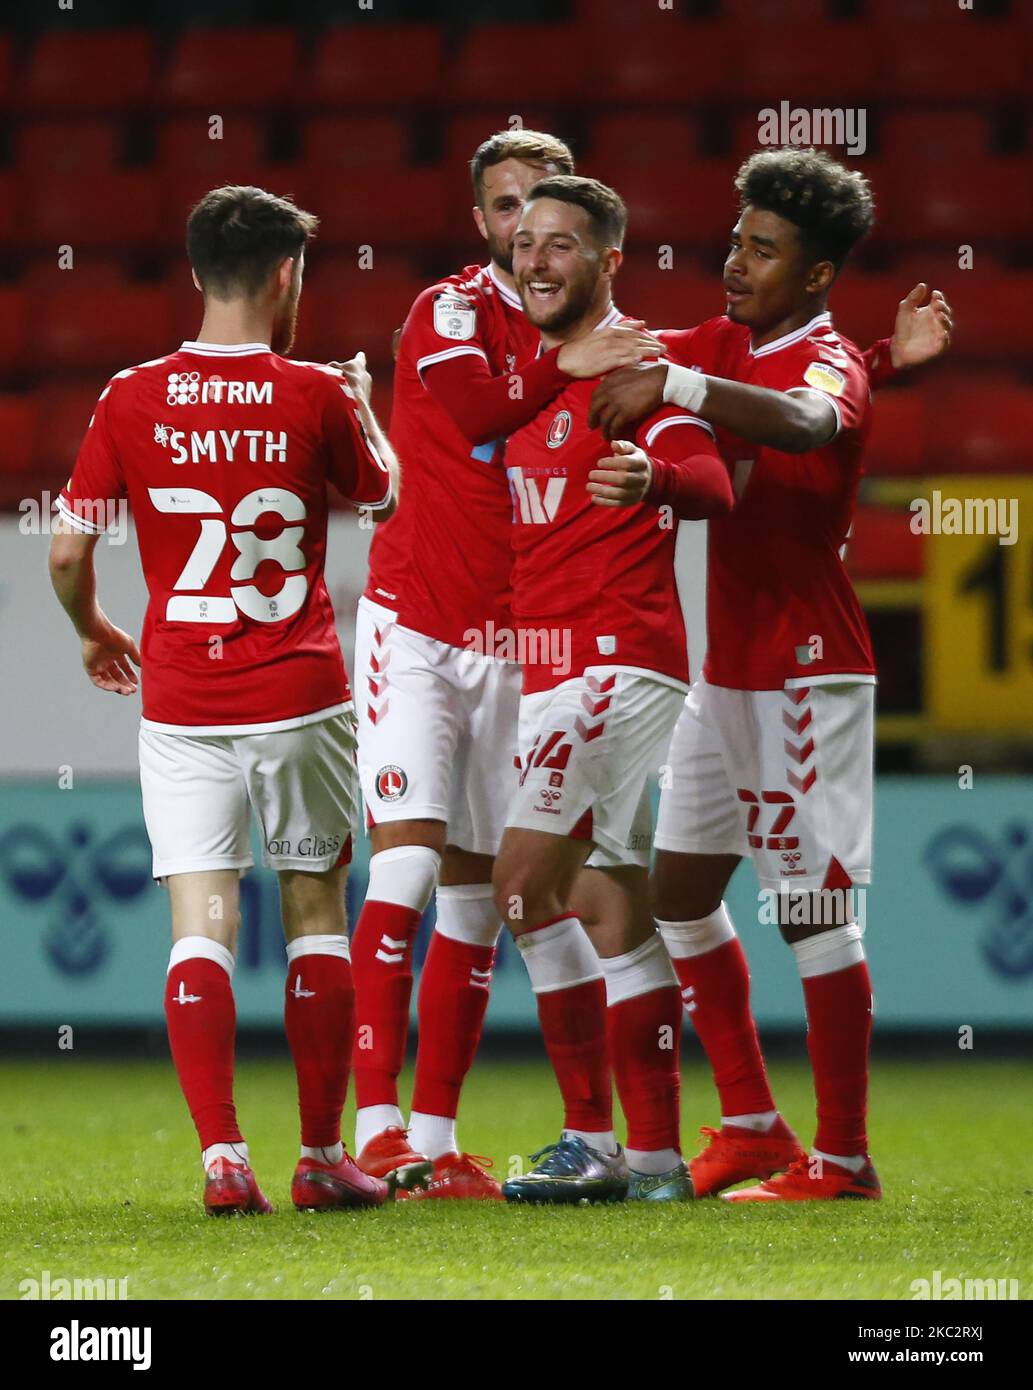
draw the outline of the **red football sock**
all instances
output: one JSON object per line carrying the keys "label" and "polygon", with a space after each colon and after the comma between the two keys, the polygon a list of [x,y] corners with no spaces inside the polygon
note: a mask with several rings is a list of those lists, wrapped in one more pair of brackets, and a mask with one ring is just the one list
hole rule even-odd
{"label": "red football sock", "polygon": [[302,1145],[310,1147],[331,1147],[340,1141],[340,1118],[346,1095],[354,1030],[354,994],[350,963],[343,955],[308,953],[289,956],[284,1015],[287,1036],[296,1069]]}
{"label": "red football sock", "polygon": [[170,1048],[180,1085],[198,1133],[202,1150],[216,1143],[243,1143],[237,1121],[233,1096],[235,1028],[235,1006],[230,977],[222,965],[206,957],[189,957],[173,965],[166,979],[165,1010]]}
{"label": "red football sock", "polygon": [[413,980],[411,959],[412,945],[420,924],[422,912],[413,908],[367,899],[362,909],[351,942],[352,966],[355,994],[355,1042],[352,1063],[355,1076],[356,1101],[359,1108],[381,1104],[398,1105],[397,1079],[405,1060],[410,1002]]}
{"label": "red football sock", "polygon": [[606,989],[604,980],[600,978],[579,985],[536,993],[536,999],[542,1035],[563,1097],[565,1111],[564,1128],[602,1134],[612,1129],[612,1088],[606,1037]]}
{"label": "red football sock", "polygon": [[699,955],[672,959],[686,1001],[686,1008],[711,1065],[723,1115],[742,1115],[760,1113],[777,1109],[768,1082],[757,1031],[750,1007],[750,978],[746,958],[738,938],[733,938],[712,950]]}
{"label": "red football sock", "polygon": [[814,1147],[825,1153],[844,1156],[857,1156],[867,1153],[866,1115],[867,1109],[868,1055],[871,1031],[872,988],[867,963],[863,960],[845,969],[803,979],[808,1025],[808,1046],[814,1078],[818,1123]]}
{"label": "red football sock", "polygon": [[412,1110],[421,1114],[455,1118],[462,1085],[474,1059],[480,1041],[485,1013],[489,1002],[490,976],[495,954],[494,947],[458,941],[434,931],[422,970],[418,1002],[419,1033]]}
{"label": "red football sock", "polygon": [[627,1124],[627,1149],[635,1150],[680,1149],[680,1073],[679,1060],[682,1004],[678,987],[672,984],[610,1004],[607,1010],[608,1040],[617,1088]]}

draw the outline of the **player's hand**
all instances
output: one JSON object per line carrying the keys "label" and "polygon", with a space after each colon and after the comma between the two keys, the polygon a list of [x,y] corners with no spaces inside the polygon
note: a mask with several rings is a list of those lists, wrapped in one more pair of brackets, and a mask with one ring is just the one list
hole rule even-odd
{"label": "player's hand", "polygon": [[82,657],[84,667],[90,679],[99,689],[127,696],[134,694],[138,687],[138,676],[131,663],[141,666],[141,658],[135,639],[103,618],[93,631],[82,639]]}
{"label": "player's hand", "polygon": [[953,321],[950,306],[941,292],[935,289],[930,295],[928,285],[920,283],[900,302],[890,346],[892,364],[897,370],[916,366],[942,355],[949,348],[953,329]]}
{"label": "player's hand", "polygon": [[661,355],[665,352],[665,345],[646,331],[644,321],[630,321],[624,324],[613,326],[586,334],[583,338],[564,344],[556,358],[560,370],[577,379],[591,379],[619,368],[634,365],[646,358]]}
{"label": "player's hand", "polygon": [[604,378],[596,388],[592,397],[588,422],[590,428],[598,428],[606,438],[611,440],[628,432],[628,427],[651,414],[663,405],[663,393],[667,376],[667,363],[656,363],[633,366],[614,371]]}
{"label": "player's hand", "polygon": [[634,505],[642,501],[648,492],[652,476],[652,468],[648,455],[640,448],[628,440],[617,439],[612,442],[610,456],[601,458],[588,475],[587,491],[591,494],[594,504],[606,507],[624,507]]}
{"label": "player's hand", "polygon": [[372,378],[366,366],[366,357],[364,351],[359,351],[353,358],[342,362],[332,361],[328,365],[341,372],[356,395],[362,402],[369,405],[372,386]]}

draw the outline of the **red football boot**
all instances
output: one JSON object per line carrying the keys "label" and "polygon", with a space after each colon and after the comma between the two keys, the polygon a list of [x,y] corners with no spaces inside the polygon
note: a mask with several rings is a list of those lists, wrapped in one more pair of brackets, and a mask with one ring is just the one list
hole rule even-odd
{"label": "red football boot", "polygon": [[429,1178],[433,1165],[426,1155],[413,1151],[407,1140],[407,1130],[397,1126],[389,1126],[366,1143],[356,1159],[357,1166],[364,1173],[377,1178],[385,1178],[392,1173],[400,1173],[400,1187],[410,1187],[409,1170],[417,1170],[415,1178]]}
{"label": "red football boot", "polygon": [[880,1200],[882,1195],[879,1179],[869,1158],[857,1174],[837,1164],[804,1155],[786,1170],[765,1181],[758,1186],[721,1194],[723,1199],[732,1202],[831,1200],[845,1198]]}
{"label": "red football boot", "polygon": [[234,1164],[221,1157],[215,1159],[207,1171],[203,1199],[206,1212],[213,1216],[239,1213],[246,1214],[267,1214],[273,1211],[272,1206],[262,1193],[250,1167],[244,1164]]}
{"label": "red football boot", "polygon": [[780,1117],[769,1132],[764,1133],[729,1125],[718,1130],[705,1126],[700,1131],[710,1142],[688,1165],[696,1198],[718,1194],[724,1189],[751,1178],[764,1179],[787,1168],[806,1154],[795,1135]]}
{"label": "red football boot", "polygon": [[333,1165],[309,1158],[299,1160],[291,1183],[291,1199],[298,1210],[378,1207],[393,1196],[394,1184],[362,1172],[346,1152],[340,1162]]}
{"label": "red football boot", "polygon": [[432,1178],[426,1188],[398,1194],[398,1200],[440,1199],[494,1201],[504,1201],[500,1184],[485,1171],[485,1166],[493,1166],[493,1160],[479,1155],[449,1153],[434,1160]]}

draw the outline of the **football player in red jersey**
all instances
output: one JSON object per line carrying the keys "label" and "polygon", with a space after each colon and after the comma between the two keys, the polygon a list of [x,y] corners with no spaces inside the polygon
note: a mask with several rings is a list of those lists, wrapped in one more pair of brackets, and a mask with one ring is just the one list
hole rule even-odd
{"label": "football player in red jersey", "polygon": [[[842,562],[851,525],[869,416],[868,379],[859,350],[834,331],[827,305],[830,290],[850,251],[873,223],[871,195],[864,177],[809,149],[756,153],[738,172],[741,211],[725,266],[726,315],[683,333],[662,334],[672,362],[612,376],[597,394],[592,417],[610,434],[664,401],[677,401],[712,424],[735,483],[737,507],[708,527],[708,657],[676,727],[668,759],[673,775],[661,794],[654,885],[656,915],[679,976],[688,1009],[710,1059],[721,1101],[722,1125],[690,1167],[698,1196],[715,1193],[749,1177],[767,1177],[759,1186],[727,1194],[733,1202],[879,1197],[882,1192],[867,1151],[866,1117],[871,988],[859,924],[851,911],[852,888],[870,881],[874,667],[865,619]],[[721,897],[743,853],[750,855],[802,975],[819,1124],[810,1157],[803,1152],[772,1100],[751,1010],[746,959]],[[901,306],[893,350],[901,367],[936,355],[948,347],[952,316],[943,295],[919,287]]]}
{"label": "football player in red jersey", "polygon": [[[120,371],[103,391],[61,498],[49,564],[54,587],[81,640],[85,670],[98,688],[131,696],[142,677],[141,786],[156,875],[169,889],[173,941],[164,996],[171,1053],[200,1141],[208,1212],[270,1211],[251,1170],[233,1099],[235,1011],[231,981],[239,917],[239,874],[252,864],[249,830],[253,810],[262,836],[264,862],[278,872],[287,952],[285,1023],[297,1071],[302,1148],[291,1195],[297,1207],[379,1205],[394,1186],[361,1172],[343,1150],[339,1132],[353,1037],[353,994],[344,906],[344,885],[358,800],[354,711],[324,578],[329,483],[376,519],[389,517],[395,506],[397,461],[370,408],[361,356],[341,370],[289,360],[307,245],[318,219],[258,188],[229,186],[209,192],[192,211],[187,225],[187,252],[205,307],[199,336],[162,358]],[[111,508],[126,496],[133,511],[149,600],[140,647],[106,617],[97,600],[93,553]]]}
{"label": "football player in red jersey", "polygon": [[[429,1157],[436,1167],[427,1197],[499,1199],[499,1185],[476,1157],[461,1151],[455,1132],[460,1091],[480,1040],[500,922],[492,897],[491,872],[513,780],[520,677],[510,609],[510,493],[498,462],[504,437],[574,377],[589,377],[657,351],[658,343],[630,323],[538,356],[538,332],[527,322],[512,279],[511,239],[530,187],[549,174],[572,168],[572,154],[562,142],[538,131],[500,131],[482,144],[471,162],[477,224],[491,259],[431,284],[413,303],[398,343],[391,435],[406,464],[406,490],[397,516],[373,538],[368,584],[358,614],[355,662],[361,771],[372,841],[369,888],[352,941],[357,1003],[355,1056],[358,1164],[373,1175]],[[408,1129],[399,1108],[398,1079],[406,1052],[414,936],[436,886],[437,921],[421,977],[415,1082]]]}

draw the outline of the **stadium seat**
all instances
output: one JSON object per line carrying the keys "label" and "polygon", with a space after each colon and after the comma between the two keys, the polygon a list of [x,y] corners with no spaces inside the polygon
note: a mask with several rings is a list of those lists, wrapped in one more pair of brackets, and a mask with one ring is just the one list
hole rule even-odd
{"label": "stadium seat", "polygon": [[982,98],[999,101],[1021,93],[1025,74],[1020,30],[1006,22],[984,20],[949,7],[926,24],[908,24],[898,21],[880,31],[878,39],[879,63],[885,77],[887,94],[898,102],[959,102]]}
{"label": "stadium seat", "polygon": [[643,319],[653,328],[686,328],[725,311],[719,273],[704,274],[693,259],[681,249],[674,254],[674,266],[669,270],[658,269],[656,257],[645,253],[628,255],[614,285],[615,303],[629,316]]}
{"label": "stadium seat", "polygon": [[912,514],[908,511],[872,506],[860,506],[857,510],[846,552],[847,567],[855,580],[886,580],[919,579],[922,573],[922,536],[911,531]]}
{"label": "stadium seat", "polygon": [[944,162],[958,160],[977,160],[985,157],[989,148],[989,131],[987,117],[983,110],[943,110],[931,112],[919,110],[899,110],[885,115],[881,130],[880,149],[889,162],[907,171],[915,160]]}
{"label": "stadium seat", "polygon": [[589,159],[594,175],[619,185],[620,177],[626,168],[640,165],[679,164],[696,159],[699,148],[699,130],[695,120],[678,115],[655,115],[631,112],[624,114],[610,114],[598,116],[593,123]]}
{"label": "stadium seat", "polygon": [[510,129],[510,115],[519,114],[523,127],[557,135],[562,140],[566,134],[558,125],[555,113],[546,108],[521,106],[519,112],[512,111],[507,104],[502,103],[473,112],[467,112],[449,117],[444,135],[443,160],[447,176],[461,173],[469,189],[468,163],[479,146],[492,135],[499,131]]}
{"label": "stadium seat", "polygon": [[[762,148],[778,148],[778,142],[761,144],[760,139],[762,127],[757,104],[753,103],[749,108],[736,114],[727,124],[731,147],[729,158],[734,161],[733,170],[751,155]],[[826,149],[837,159],[844,159],[842,147],[818,138],[813,142],[817,147]],[[873,133],[869,128],[866,132],[866,141],[870,146],[873,141]],[[858,162],[849,155],[845,155],[849,163]]]}
{"label": "stadium seat", "polygon": [[997,357],[1013,359],[1033,357],[1033,341],[1021,306],[1033,303],[1033,271],[1006,269],[988,263],[985,257],[977,259],[974,269],[968,271],[954,270],[953,275],[943,281],[944,291],[952,305],[955,327],[950,356]]}
{"label": "stadium seat", "polygon": [[107,378],[103,372],[77,382],[44,387],[37,394],[40,405],[39,420],[33,450],[33,465],[43,479],[56,477],[62,482],[70,473],[100,393],[104,388]]}
{"label": "stadium seat", "polygon": [[930,403],[928,394],[919,387],[894,386],[877,391],[874,396],[872,425],[864,457],[866,473],[877,476],[909,476],[920,475],[928,471],[928,418]]}
{"label": "stadium seat", "polygon": [[754,24],[783,26],[788,25],[827,25],[831,18],[829,6],[825,0],[721,0],[720,8],[721,18],[735,28],[736,32]]}
{"label": "stadium seat", "polygon": [[374,167],[393,169],[402,167],[407,161],[409,134],[406,123],[390,116],[356,116],[323,116],[306,122],[302,138],[303,159],[309,165],[321,165],[329,170]]}
{"label": "stadium seat", "polygon": [[11,105],[13,93],[12,71],[13,67],[12,42],[10,37],[5,34],[0,34],[0,109],[6,109]]}
{"label": "stadium seat", "polygon": [[935,409],[930,413],[930,458],[952,471],[1028,473],[1030,465],[1030,441],[1033,437],[1033,387],[991,379],[977,380],[970,377],[953,383],[950,389],[935,389]]}
{"label": "stadium seat", "polygon": [[161,94],[166,104],[174,108],[224,111],[228,108],[262,109],[272,105],[291,105],[298,93],[298,38],[294,30],[286,28],[242,28],[187,29],[181,33],[161,82]]}
{"label": "stadium seat", "polygon": [[[437,96],[445,104],[460,105],[509,101],[511,111],[522,114],[523,104],[561,101],[565,105],[578,102],[594,88],[584,36],[576,25],[556,23],[511,25],[487,24],[471,28]],[[600,87],[596,95],[606,98]]]}
{"label": "stadium seat", "polygon": [[19,394],[0,394],[0,471],[7,474],[25,474],[32,466],[34,442],[39,406],[35,393]]}
{"label": "stadium seat", "polygon": [[16,371],[23,363],[28,339],[30,294],[23,285],[0,284],[0,322],[3,326],[3,331],[0,335],[0,377]]}
{"label": "stadium seat", "polygon": [[76,252],[71,266],[63,268],[56,255],[49,253],[39,254],[27,264],[21,282],[32,302],[49,293],[60,294],[73,285],[77,290],[89,289],[98,292],[117,293],[130,282],[124,257],[97,251]]}
{"label": "stadium seat", "polygon": [[891,335],[900,299],[912,288],[913,282],[895,272],[864,273],[850,264],[835,284],[830,297],[830,306],[836,328],[864,350],[876,339]]}
{"label": "stadium seat", "polygon": [[141,108],[150,104],[153,81],[153,36],[144,29],[78,30],[71,32],[47,32],[40,37],[15,88],[15,104],[19,110],[52,116],[72,112],[116,111]]}
{"label": "stadium seat", "polygon": [[[863,24],[842,22],[826,27],[819,43],[811,26],[757,26],[729,32],[731,55],[728,82],[729,95],[736,100],[748,98],[777,110],[782,99],[787,100],[790,108],[817,105],[840,108],[844,98],[862,98],[868,103],[881,91],[882,83],[871,30]],[[844,62],[837,61],[837,54],[844,54]]]}
{"label": "stadium seat", "polygon": [[287,164],[250,164],[241,159],[221,168],[213,167],[181,168],[161,178],[159,194],[161,214],[157,241],[168,250],[183,248],[186,220],[193,205],[207,192],[226,181],[257,185],[279,195],[294,197],[298,191],[298,166]]}
{"label": "stadium seat", "polygon": [[0,249],[10,248],[23,235],[24,209],[21,205],[21,199],[23,180],[0,169]]}
{"label": "stadium seat", "polygon": [[628,169],[618,187],[629,209],[628,239],[633,244],[699,244],[725,240],[735,220],[737,201],[728,166],[705,160],[655,169]]}
{"label": "stadium seat", "polygon": [[20,237],[30,246],[54,247],[65,244],[81,247],[109,246],[127,249],[153,243],[158,227],[158,182],[150,170],[120,170],[71,174],[56,180],[44,174],[35,174],[25,179],[26,211]]}
{"label": "stadium seat", "polygon": [[885,233],[902,242],[939,241],[954,245],[975,243],[981,240],[1027,239],[1033,220],[1033,158],[1026,156],[996,156],[973,161],[954,161],[948,166],[916,162],[910,169],[894,171],[891,205]]}
{"label": "stadium seat", "polygon": [[[443,180],[438,168],[423,168],[398,171],[368,170],[355,180],[327,180],[324,168],[308,164],[297,172],[296,186],[303,205],[318,213],[321,219],[320,246],[379,244],[405,247],[411,251],[423,246],[433,246],[446,231],[446,210]],[[454,222],[454,210],[447,215]]]}
{"label": "stadium seat", "polygon": [[705,98],[733,99],[735,93],[729,86],[730,54],[734,51],[735,37],[720,22],[692,23],[661,14],[648,25],[620,31],[620,44],[613,44],[613,35],[606,26],[593,34],[589,68],[591,75],[590,94],[602,106],[610,109],[626,104],[641,104],[652,108],[664,104],[696,104]]}
{"label": "stadium seat", "polygon": [[[444,96],[442,71],[442,35],[439,27],[431,24],[373,25],[354,24],[331,29],[319,40],[309,67],[300,84],[309,105],[340,109],[400,108],[429,101],[440,101]],[[455,69],[450,65],[449,83]]]}
{"label": "stadium seat", "polygon": [[109,372],[160,356],[171,350],[169,298],[164,285],[127,285],[115,294],[109,290],[78,289],[73,285],[60,292],[44,295],[33,308],[33,332],[30,347],[32,362],[49,369],[105,370]]}
{"label": "stadium seat", "polygon": [[56,122],[34,122],[21,125],[15,136],[16,165],[25,172],[39,171],[61,176],[78,171],[111,169],[118,163],[121,151],[122,130],[113,122],[104,120],[66,121]]}
{"label": "stadium seat", "polygon": [[363,349],[370,364],[378,364],[377,376],[391,382],[391,342],[394,330],[402,326],[416,296],[426,287],[427,280],[416,275],[405,261],[376,255],[372,269],[360,270],[355,259],[342,256],[318,260],[306,276],[300,319],[302,337],[298,347],[316,360],[344,359]]}
{"label": "stadium seat", "polygon": [[185,171],[202,175],[213,183],[223,181],[242,182],[239,171],[250,171],[260,164],[264,155],[264,131],[261,123],[242,115],[232,115],[224,120],[220,138],[211,139],[208,115],[167,119],[157,127],[155,137],[155,159],[164,176],[177,175]]}

